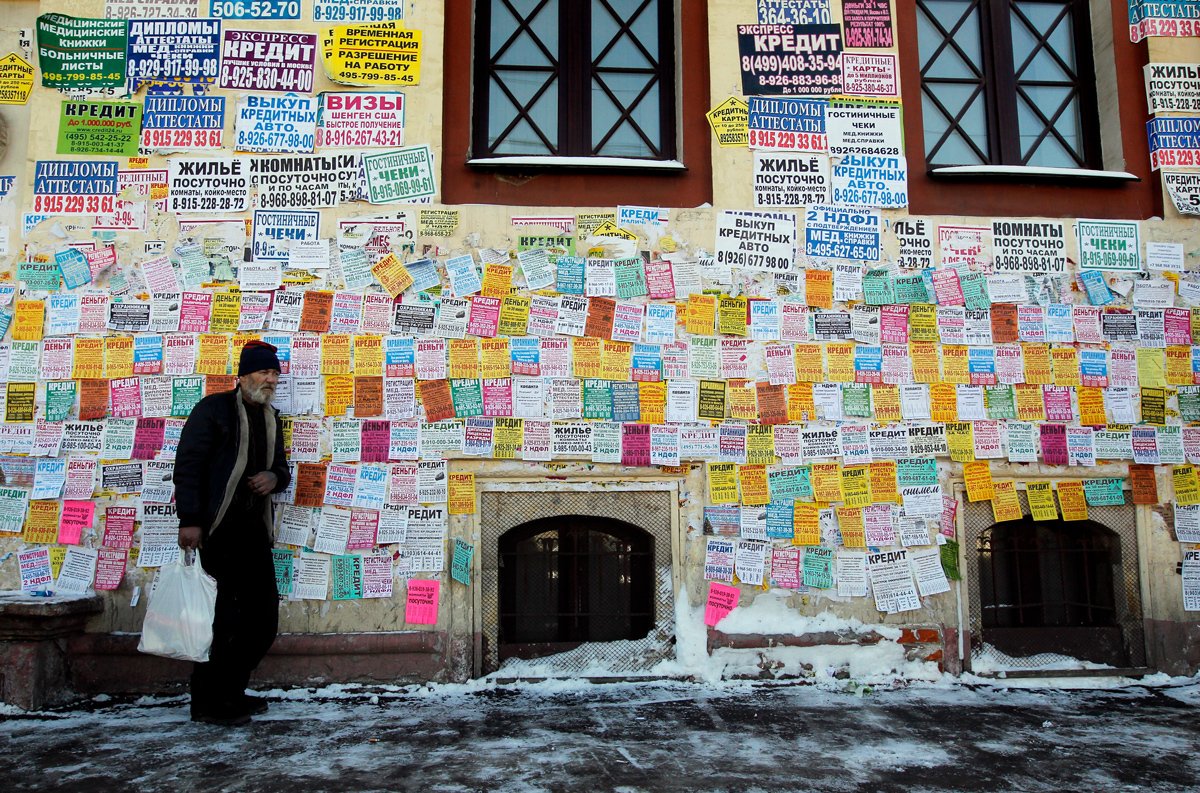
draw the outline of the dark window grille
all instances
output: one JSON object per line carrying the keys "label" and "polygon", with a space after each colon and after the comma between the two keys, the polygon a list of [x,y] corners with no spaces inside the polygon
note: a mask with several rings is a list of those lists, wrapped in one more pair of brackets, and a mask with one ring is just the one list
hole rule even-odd
{"label": "dark window grille", "polygon": [[926,162],[929,167],[988,164],[1069,168],[1100,168],[1102,164],[1088,5],[1082,0],[916,0]]}
{"label": "dark window grille", "polygon": [[641,529],[618,520],[580,516],[565,516],[533,521],[511,529],[499,538],[499,630],[500,658],[515,657],[530,658],[565,651],[586,642],[634,640],[647,636],[655,625],[654,560],[654,537]]}
{"label": "dark window grille", "polygon": [[980,592],[983,629],[994,628],[1096,627],[1117,625],[1114,570],[1119,570],[1120,548],[1116,535],[1100,525],[1090,522],[1035,521],[1028,519],[997,524],[983,532],[979,541]]}
{"label": "dark window grille", "polygon": [[533,156],[610,157],[656,160],[676,158],[674,4],[669,0],[478,0],[475,10],[473,157]]}

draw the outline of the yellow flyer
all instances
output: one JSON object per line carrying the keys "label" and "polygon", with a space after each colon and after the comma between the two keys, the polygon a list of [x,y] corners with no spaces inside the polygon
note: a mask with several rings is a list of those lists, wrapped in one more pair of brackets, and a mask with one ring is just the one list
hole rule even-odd
{"label": "yellow flyer", "polygon": [[72,377],[77,380],[88,379],[104,379],[104,340],[100,338],[77,337],[75,342]]}
{"label": "yellow flyer", "polygon": [[353,341],[354,371],[357,376],[366,377],[378,377],[384,375],[382,337],[374,335],[355,335]]}
{"label": "yellow flyer", "polygon": [[746,297],[722,295],[719,300],[718,309],[718,331],[720,335],[746,336],[748,332],[748,301]]}
{"label": "yellow flyer", "polygon": [[371,269],[376,278],[385,289],[393,298],[397,297],[412,285],[414,281],[408,270],[394,253],[388,253],[379,260]]}
{"label": "yellow flyer", "polygon": [[[748,105],[743,99],[731,96],[705,114],[720,147],[746,147],[748,143]],[[32,69],[30,75],[30,84],[32,84]]]}
{"label": "yellow flyer", "polygon": [[714,295],[689,294],[685,315],[686,316],[685,329],[689,335],[713,336],[716,323],[717,299]]}
{"label": "yellow flyer", "polygon": [[963,475],[968,499],[973,502],[994,499],[994,487],[989,460],[977,461],[963,463]]}
{"label": "yellow flyer", "polygon": [[804,382],[787,386],[788,400],[787,404],[788,422],[810,421],[816,419],[816,412],[814,400],[812,383]]}
{"label": "yellow flyer", "polygon": [[728,382],[727,394],[730,418],[745,421],[753,421],[757,419],[757,392],[752,382],[748,386],[745,381],[738,381]]}
{"label": "yellow flyer", "polygon": [[640,416],[642,423],[655,424],[666,424],[665,416],[666,396],[666,382],[639,382],[638,387]]}
{"label": "yellow flyer", "polygon": [[505,378],[511,376],[511,364],[510,343],[508,337],[480,338],[480,377],[487,379]]}
{"label": "yellow flyer", "polygon": [[1137,367],[1139,386],[1143,388],[1150,387],[1163,388],[1167,385],[1165,377],[1164,349],[1145,347],[1137,347]]}
{"label": "yellow flyer", "polygon": [[813,269],[805,270],[805,299],[808,306],[825,309],[831,309],[833,302],[833,275],[832,271]]}
{"label": "yellow flyer", "polygon": [[876,384],[871,386],[872,405],[877,423],[891,423],[900,422],[903,418],[900,397],[899,386],[884,384]]}
{"label": "yellow flyer", "polygon": [[1022,519],[1023,514],[1016,488],[1016,483],[1011,480],[1001,480],[993,483],[994,496],[991,503],[995,522],[1000,522],[1018,520]]}
{"label": "yellow flyer", "polygon": [[527,327],[531,304],[531,298],[512,294],[507,294],[502,297],[499,315],[498,333],[507,336],[525,336]]}
{"label": "yellow flyer", "polygon": [[217,333],[232,333],[238,331],[241,313],[241,293],[236,291],[213,292],[211,305],[210,332]]}
{"label": "yellow flyer", "polygon": [[7,382],[6,387],[6,397],[4,415],[4,420],[9,423],[29,423],[34,421],[36,410],[36,400],[37,382]]}
{"label": "yellow flyer", "polygon": [[0,104],[23,105],[27,103],[35,82],[34,78],[35,70],[33,66],[13,51],[0,59]]}
{"label": "yellow flyer", "polygon": [[325,416],[344,416],[350,406],[354,404],[354,378],[347,375],[329,375],[324,377],[325,409]]}
{"label": "yellow flyer", "polygon": [[601,375],[601,363],[603,344],[601,339],[590,337],[576,337],[571,339],[572,357],[572,373],[574,377],[582,379],[599,379]]}
{"label": "yellow flyer", "polygon": [[1089,515],[1085,492],[1081,480],[1059,481],[1057,487],[1063,521],[1077,521],[1088,520]]}
{"label": "yellow flyer", "polygon": [[516,459],[523,445],[523,428],[524,419],[500,417],[495,419],[493,439],[493,458],[498,459]]}
{"label": "yellow flyer", "polygon": [[828,382],[855,382],[854,358],[856,346],[854,342],[827,342],[825,348],[828,370]]}
{"label": "yellow flyer", "polygon": [[351,345],[352,337],[348,334],[324,334],[321,338],[321,373],[325,375],[343,375],[351,373]]}
{"label": "yellow flyer", "polygon": [[871,490],[870,471],[867,465],[843,468],[841,472],[841,484],[845,507],[862,507],[873,503]]}
{"label": "yellow flyer", "polygon": [[932,384],[940,382],[940,358],[937,345],[932,342],[920,342],[910,341],[909,350],[913,368],[914,382]]}
{"label": "yellow flyer", "polygon": [[740,465],[737,472],[742,504],[746,506],[760,506],[766,504],[770,501],[766,467],[762,465]]}
{"label": "yellow flyer", "polygon": [[815,501],[832,502],[843,502],[841,467],[838,463],[813,463],[810,470],[810,477]]}
{"label": "yellow flyer", "polygon": [[970,384],[968,357],[968,348],[964,346],[946,345],[942,347],[942,382],[950,384]]}
{"label": "yellow flyer", "polygon": [[1015,384],[1014,390],[1017,418],[1021,421],[1045,421],[1045,408],[1042,389],[1040,385],[1022,384]]}
{"label": "yellow flyer", "polygon": [[44,329],[44,303],[39,300],[26,300],[20,299],[15,302],[12,326],[12,339],[16,341],[36,341],[43,339]]}
{"label": "yellow flyer", "polygon": [[816,383],[825,381],[822,347],[818,344],[796,344],[794,348],[794,358],[798,383]]}
{"label": "yellow flyer", "polygon": [[1082,426],[1098,426],[1107,424],[1104,396],[1104,389],[1096,387],[1080,386],[1076,390],[1080,415],[1080,422]]}
{"label": "yellow flyer", "polygon": [[1191,505],[1200,504],[1200,480],[1193,465],[1187,464],[1185,465],[1176,465],[1172,467],[1172,479],[1174,488],[1176,505]]}
{"label": "yellow flyer", "polygon": [[909,305],[909,342],[923,342],[936,343],[940,340],[937,328],[937,310],[934,304],[918,303]]}
{"label": "yellow flyer", "polygon": [[1166,350],[1166,381],[1172,385],[1192,385],[1192,348],[1188,346],[1168,346]]}
{"label": "yellow flyer", "polygon": [[483,270],[481,295],[485,296],[502,298],[510,293],[512,289],[512,280],[514,269],[513,265],[490,262],[485,264]]}
{"label": "yellow flyer", "polygon": [[633,344],[626,342],[602,340],[601,349],[600,379],[619,381],[626,381],[630,379],[630,371],[632,363],[632,354]]}
{"label": "yellow flyer", "polygon": [[1041,385],[1053,383],[1053,373],[1050,356],[1049,345],[1044,343],[1022,343],[1022,350],[1025,379],[1025,383]]}
{"label": "yellow flyer", "polygon": [[1035,521],[1057,520],[1059,515],[1054,495],[1052,483],[1047,481],[1026,482],[1026,495],[1031,514]]}
{"label": "yellow flyer", "polygon": [[930,404],[932,421],[941,423],[949,423],[957,421],[957,389],[953,384],[936,383],[930,384]]}
{"label": "yellow flyer", "polygon": [[812,503],[796,501],[793,507],[793,532],[792,544],[797,546],[814,545],[821,545],[821,540],[819,516],[820,510],[816,503]]}
{"label": "yellow flyer", "polygon": [[61,502],[54,500],[38,500],[29,502],[28,512],[22,535],[23,541],[27,543],[48,544],[56,543],[58,538]]}
{"label": "yellow flyer", "polygon": [[215,334],[207,333],[198,335],[198,355],[196,369],[197,374],[212,375],[225,375],[229,373],[230,355],[230,342],[229,337],[223,334]]}
{"label": "yellow flyer", "polygon": [[475,513],[475,474],[471,472],[449,472],[448,477],[448,514],[466,515]]}
{"label": "yellow flyer", "polygon": [[471,338],[463,339],[449,339],[447,347],[448,353],[447,374],[450,379],[477,379],[480,375],[480,364],[479,339]]}
{"label": "yellow flyer", "polygon": [[325,71],[330,80],[347,85],[400,87],[419,85],[423,45],[422,30],[407,28],[398,20],[370,24],[334,26],[323,30],[322,58]]}
{"label": "yellow flyer", "polygon": [[951,459],[957,462],[970,462],[975,460],[973,430],[973,422],[951,422],[946,424],[945,431]]}
{"label": "yellow flyer", "polygon": [[890,460],[873,461],[869,466],[870,472],[872,498],[874,503],[901,503],[901,498],[898,490],[897,479],[897,462]]}
{"label": "yellow flyer", "polygon": [[836,513],[843,546],[847,548],[865,548],[865,532],[862,508],[844,507],[836,508]]}
{"label": "yellow flyer", "polygon": [[[52,575],[57,578],[61,570],[65,558],[67,547],[58,545],[50,548],[49,551]],[[137,557],[140,553],[140,548],[130,548],[130,560],[136,564]]]}
{"label": "yellow flyer", "polygon": [[748,464],[773,465],[776,460],[774,445],[774,425],[752,424],[748,427],[746,448]]}
{"label": "yellow flyer", "polygon": [[239,331],[232,334],[231,339],[231,349],[239,351],[243,348],[245,344],[251,341],[257,341],[262,339],[259,333],[247,331]]}
{"label": "yellow flyer", "polygon": [[104,338],[105,346],[105,375],[110,379],[129,377],[133,375],[134,357],[134,339],[130,336],[109,336]]}
{"label": "yellow flyer", "polygon": [[735,463],[727,463],[709,462],[707,466],[709,493],[709,502],[713,504],[736,504],[738,500],[738,488],[737,467]]}
{"label": "yellow flyer", "polygon": [[1054,386],[1078,386],[1082,385],[1079,367],[1078,353],[1076,347],[1060,346],[1051,349]]}

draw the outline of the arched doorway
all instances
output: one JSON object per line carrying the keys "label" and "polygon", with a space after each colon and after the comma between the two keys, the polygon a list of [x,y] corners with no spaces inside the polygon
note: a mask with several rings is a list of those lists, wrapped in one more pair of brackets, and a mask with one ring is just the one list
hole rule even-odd
{"label": "arched doorway", "polygon": [[1094,522],[1035,521],[1029,518],[992,525],[980,535],[978,553],[981,614],[984,640],[1009,655],[1018,657],[1051,652],[1115,666],[1128,666],[1129,660],[1117,618],[1114,583],[1120,573],[1120,541],[1115,533]]}
{"label": "arched doorway", "polygon": [[567,515],[533,520],[508,530],[498,539],[499,583],[498,655],[501,662],[509,658],[536,658],[570,650],[586,643],[644,639],[655,628],[655,537],[637,526],[610,518],[581,515]]}

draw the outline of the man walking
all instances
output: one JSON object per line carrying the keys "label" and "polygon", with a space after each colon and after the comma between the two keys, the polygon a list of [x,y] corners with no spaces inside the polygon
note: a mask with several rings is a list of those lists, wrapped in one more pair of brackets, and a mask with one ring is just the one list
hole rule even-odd
{"label": "man walking", "polygon": [[252,714],[266,711],[266,701],[245,694],[250,675],[270,648],[278,631],[278,600],[272,555],[273,524],[270,494],[285,490],[291,480],[277,411],[271,405],[281,369],[275,346],[252,340],[240,352],[237,387],[233,391],[213,394],[197,402],[182,431],[174,466],[180,547],[199,548],[202,568],[218,582],[210,661],[195,664],[191,680],[191,719],[197,721],[225,725],[244,724]]}

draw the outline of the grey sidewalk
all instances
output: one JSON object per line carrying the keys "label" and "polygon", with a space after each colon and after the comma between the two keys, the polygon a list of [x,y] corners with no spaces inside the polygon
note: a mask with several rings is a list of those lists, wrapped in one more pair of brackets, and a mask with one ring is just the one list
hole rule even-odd
{"label": "grey sidewalk", "polygon": [[190,723],[185,699],[100,704],[61,713],[8,716],[0,724],[0,775],[5,790],[117,791],[373,791],[377,790],[732,791],[1095,791],[1200,791],[1200,684],[1168,689],[1131,688],[1109,691],[1007,690],[968,687],[911,689],[856,695],[812,688],[664,683],[594,685],[553,683],[520,689],[431,688],[331,697],[300,692],[275,692],[269,713],[246,727],[227,729]]}

